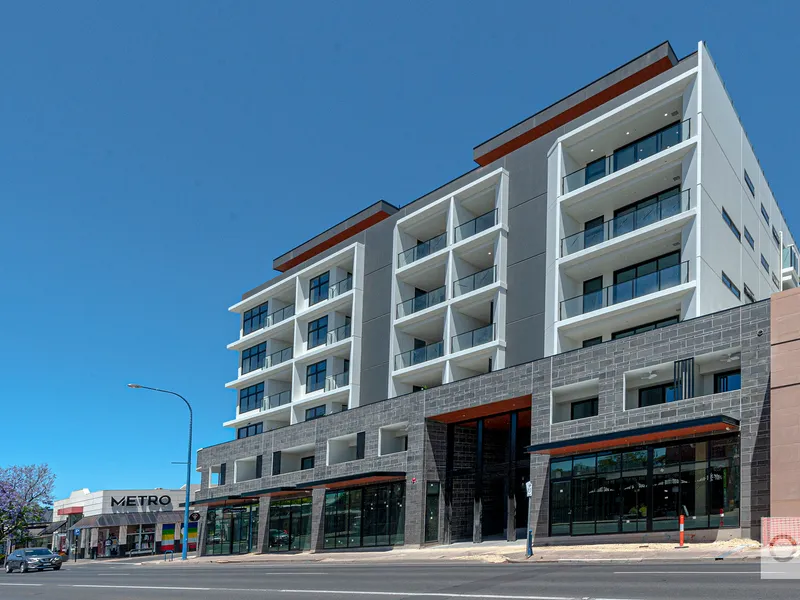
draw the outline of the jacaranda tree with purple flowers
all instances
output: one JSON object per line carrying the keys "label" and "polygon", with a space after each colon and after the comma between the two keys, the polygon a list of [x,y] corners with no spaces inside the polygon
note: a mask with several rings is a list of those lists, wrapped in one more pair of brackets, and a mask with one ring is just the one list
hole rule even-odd
{"label": "jacaranda tree with purple flowers", "polygon": [[10,466],[6,468],[0,467],[0,552],[5,545],[5,542],[23,537],[26,526],[41,519],[44,509],[52,505],[55,476],[47,464],[35,465]]}

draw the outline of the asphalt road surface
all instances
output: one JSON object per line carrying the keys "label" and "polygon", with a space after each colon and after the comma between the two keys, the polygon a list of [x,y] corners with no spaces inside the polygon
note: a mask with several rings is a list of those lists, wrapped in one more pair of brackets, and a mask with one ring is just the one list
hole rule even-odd
{"label": "asphalt road surface", "polygon": [[584,600],[588,599],[623,600],[721,599],[728,600],[800,600],[800,581],[761,580],[759,564],[750,562],[676,564],[672,563],[548,564],[489,564],[463,561],[431,561],[424,564],[404,563],[330,563],[210,564],[137,565],[120,563],[67,564],[58,572],[0,574],[0,600],[165,600],[188,598],[203,600],[257,599],[281,600],[406,599],[461,600]]}

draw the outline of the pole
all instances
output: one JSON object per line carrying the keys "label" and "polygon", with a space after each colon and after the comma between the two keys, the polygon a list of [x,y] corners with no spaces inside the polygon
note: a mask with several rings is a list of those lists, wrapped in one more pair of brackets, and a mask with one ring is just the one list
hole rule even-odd
{"label": "pole", "polygon": [[679,543],[681,548],[685,547],[684,546],[684,534],[685,518],[682,513],[679,517]]}
{"label": "pole", "polygon": [[532,539],[531,516],[532,481],[527,481],[526,484],[527,508],[527,519],[526,542],[526,558],[530,558],[533,556]]}
{"label": "pole", "polygon": [[177,393],[172,391],[135,384],[128,384],[128,387],[135,389],[145,389],[162,393],[170,394],[179,398],[186,404],[189,412],[188,446],[186,480],[185,507],[184,513],[182,553],[182,561],[187,561],[188,539],[189,513],[192,457],[192,441],[193,413],[191,405],[184,397]]}

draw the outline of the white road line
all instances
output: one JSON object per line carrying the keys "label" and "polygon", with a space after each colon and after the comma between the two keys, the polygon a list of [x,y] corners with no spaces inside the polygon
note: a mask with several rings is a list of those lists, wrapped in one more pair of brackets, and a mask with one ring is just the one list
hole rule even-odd
{"label": "white road line", "polygon": [[[494,600],[582,600],[575,597],[523,595],[495,594],[467,594],[440,592],[411,592],[389,591],[337,590],[320,590],[304,589],[232,588],[189,587],[112,585],[84,584],[66,585],[62,584],[58,587],[105,589],[140,590],[183,591],[249,592],[268,593],[297,594],[332,595],[363,596],[412,597],[456,598]],[[631,599],[604,599],[608,600],[633,600]]]}
{"label": "white road line", "polygon": [[760,575],[761,571],[729,571],[725,570],[709,571],[686,571],[682,570],[678,571],[625,571],[613,572],[613,574],[625,574],[629,575],[644,574],[652,575],[653,574],[661,574],[678,575],[682,576],[688,574],[694,574],[701,575],[703,574],[718,575],[745,574],[750,575]]}
{"label": "white road line", "polygon": [[39,587],[43,585],[44,584],[36,583],[0,583],[0,586],[22,586]]}

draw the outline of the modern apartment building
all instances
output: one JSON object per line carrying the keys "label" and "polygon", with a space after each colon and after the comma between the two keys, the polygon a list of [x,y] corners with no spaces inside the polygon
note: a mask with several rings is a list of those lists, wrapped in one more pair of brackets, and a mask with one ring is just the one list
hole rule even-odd
{"label": "modern apartment building", "polygon": [[199,450],[202,553],[328,549],[516,537],[527,521],[525,482],[532,481],[531,518],[540,542],[575,536],[676,531],[679,514],[704,535],[755,535],[770,505],[769,416],[770,295],[799,284],[796,246],[706,46],[701,41],[697,51],[679,60],[666,42],[474,148],[478,168],[399,208],[381,200],[274,260],[279,276],[248,292],[229,310],[241,315],[241,331],[229,348],[241,354],[239,373],[226,385],[238,395],[234,418],[223,424],[235,431],[234,441]]}

